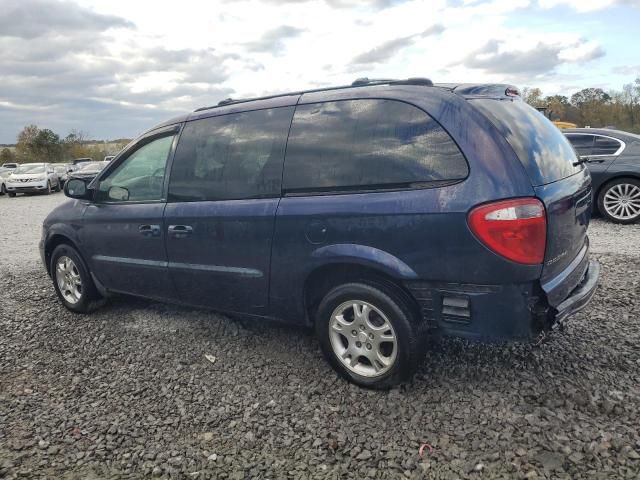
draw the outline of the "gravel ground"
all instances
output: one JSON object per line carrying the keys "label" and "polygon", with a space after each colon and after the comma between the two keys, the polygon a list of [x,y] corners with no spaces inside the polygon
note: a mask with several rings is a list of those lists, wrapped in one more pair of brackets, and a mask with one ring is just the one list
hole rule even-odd
{"label": "gravel ground", "polygon": [[589,309],[575,316],[565,331],[556,333],[540,345],[489,346],[453,340],[434,340],[414,382],[388,392],[368,392],[339,380],[322,359],[316,340],[303,331],[255,322],[237,322],[212,313],[122,297],[113,300],[90,316],[72,315],[59,304],[38,259],[37,246],[43,216],[64,198],[58,194],[47,197],[0,198],[0,477],[83,478],[419,478],[637,478],[640,474],[640,348],[640,265],[640,226],[618,227],[595,219],[591,232],[594,255],[603,265],[601,285]]}

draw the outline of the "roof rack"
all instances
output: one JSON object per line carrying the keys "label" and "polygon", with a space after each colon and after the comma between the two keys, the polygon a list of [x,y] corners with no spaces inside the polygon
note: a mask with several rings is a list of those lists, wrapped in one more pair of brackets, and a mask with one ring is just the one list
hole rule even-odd
{"label": "roof rack", "polygon": [[355,87],[356,86],[361,86],[375,84],[382,84],[391,83],[397,81],[396,79],[370,79],[367,77],[360,77],[351,83],[351,86]]}
{"label": "roof rack", "polygon": [[266,96],[242,99],[235,99],[229,98],[219,101],[217,105],[197,108],[194,112],[198,112],[232,104],[243,103],[258,100],[266,100],[274,98],[292,95],[301,95],[307,93],[313,93],[367,86],[378,85],[418,85],[431,87],[435,84],[428,78],[417,77],[405,79],[370,79],[367,77],[362,77],[357,79],[349,85],[327,87],[290,92]]}

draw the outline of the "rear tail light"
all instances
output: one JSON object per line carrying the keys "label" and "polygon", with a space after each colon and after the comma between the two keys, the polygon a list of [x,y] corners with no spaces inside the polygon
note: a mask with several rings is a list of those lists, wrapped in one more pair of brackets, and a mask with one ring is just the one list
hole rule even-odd
{"label": "rear tail light", "polygon": [[539,264],[543,262],[546,243],[546,218],[544,206],[540,200],[533,198],[522,198],[495,202],[476,207],[468,214],[468,222],[472,231],[483,244],[496,253],[515,262],[525,264]]}

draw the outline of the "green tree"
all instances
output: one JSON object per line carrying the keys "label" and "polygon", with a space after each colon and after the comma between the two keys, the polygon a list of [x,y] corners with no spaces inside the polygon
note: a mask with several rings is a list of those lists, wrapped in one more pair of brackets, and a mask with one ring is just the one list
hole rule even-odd
{"label": "green tree", "polygon": [[546,107],[545,102],[543,99],[543,95],[541,89],[537,88],[530,88],[526,87],[522,90],[522,94],[521,96],[526,103],[534,107]]}
{"label": "green tree", "polygon": [[586,126],[605,126],[611,123],[611,109],[609,106],[612,99],[610,94],[606,93],[600,88],[586,88],[576,93],[571,96],[571,104],[577,107],[580,112],[580,123]]}
{"label": "green tree", "polygon": [[600,104],[605,103],[611,100],[610,95],[605,92],[600,88],[586,88],[576,93],[571,96],[571,103],[576,106],[580,108],[585,105],[592,104]]}
{"label": "green tree", "polygon": [[546,103],[549,113],[551,120],[565,120],[567,117],[567,113],[570,106],[569,100],[566,96],[560,95],[554,95],[545,97],[544,102]]}
{"label": "green tree", "polygon": [[22,163],[29,162],[57,162],[61,160],[63,156],[63,146],[60,137],[50,129],[41,129],[34,125],[28,125],[19,133],[16,148],[17,157]]}
{"label": "green tree", "polygon": [[9,163],[11,163],[15,161],[14,155],[10,149],[5,147],[0,152],[0,164]]}
{"label": "green tree", "polygon": [[33,161],[36,156],[36,152],[33,151],[35,139],[40,131],[36,125],[28,125],[17,135],[16,156],[19,161],[23,163]]}
{"label": "green tree", "polygon": [[622,101],[630,123],[630,127],[633,129],[637,123],[640,100],[640,76],[633,83],[625,84],[621,94],[621,101]]}
{"label": "green tree", "polygon": [[41,161],[52,162],[59,162],[62,158],[62,146],[60,137],[50,129],[43,129],[39,131],[34,140],[34,151],[36,151]]}

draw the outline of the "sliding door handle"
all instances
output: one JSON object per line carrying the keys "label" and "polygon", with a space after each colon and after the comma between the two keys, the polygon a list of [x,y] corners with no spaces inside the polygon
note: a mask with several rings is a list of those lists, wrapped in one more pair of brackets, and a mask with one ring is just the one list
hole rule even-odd
{"label": "sliding door handle", "polygon": [[144,236],[149,236],[156,237],[160,236],[161,230],[159,225],[140,225],[139,228],[139,233],[143,235]]}
{"label": "sliding door handle", "polygon": [[193,227],[186,225],[170,225],[168,228],[168,232],[170,236],[177,238],[183,238],[189,236],[193,233]]}

